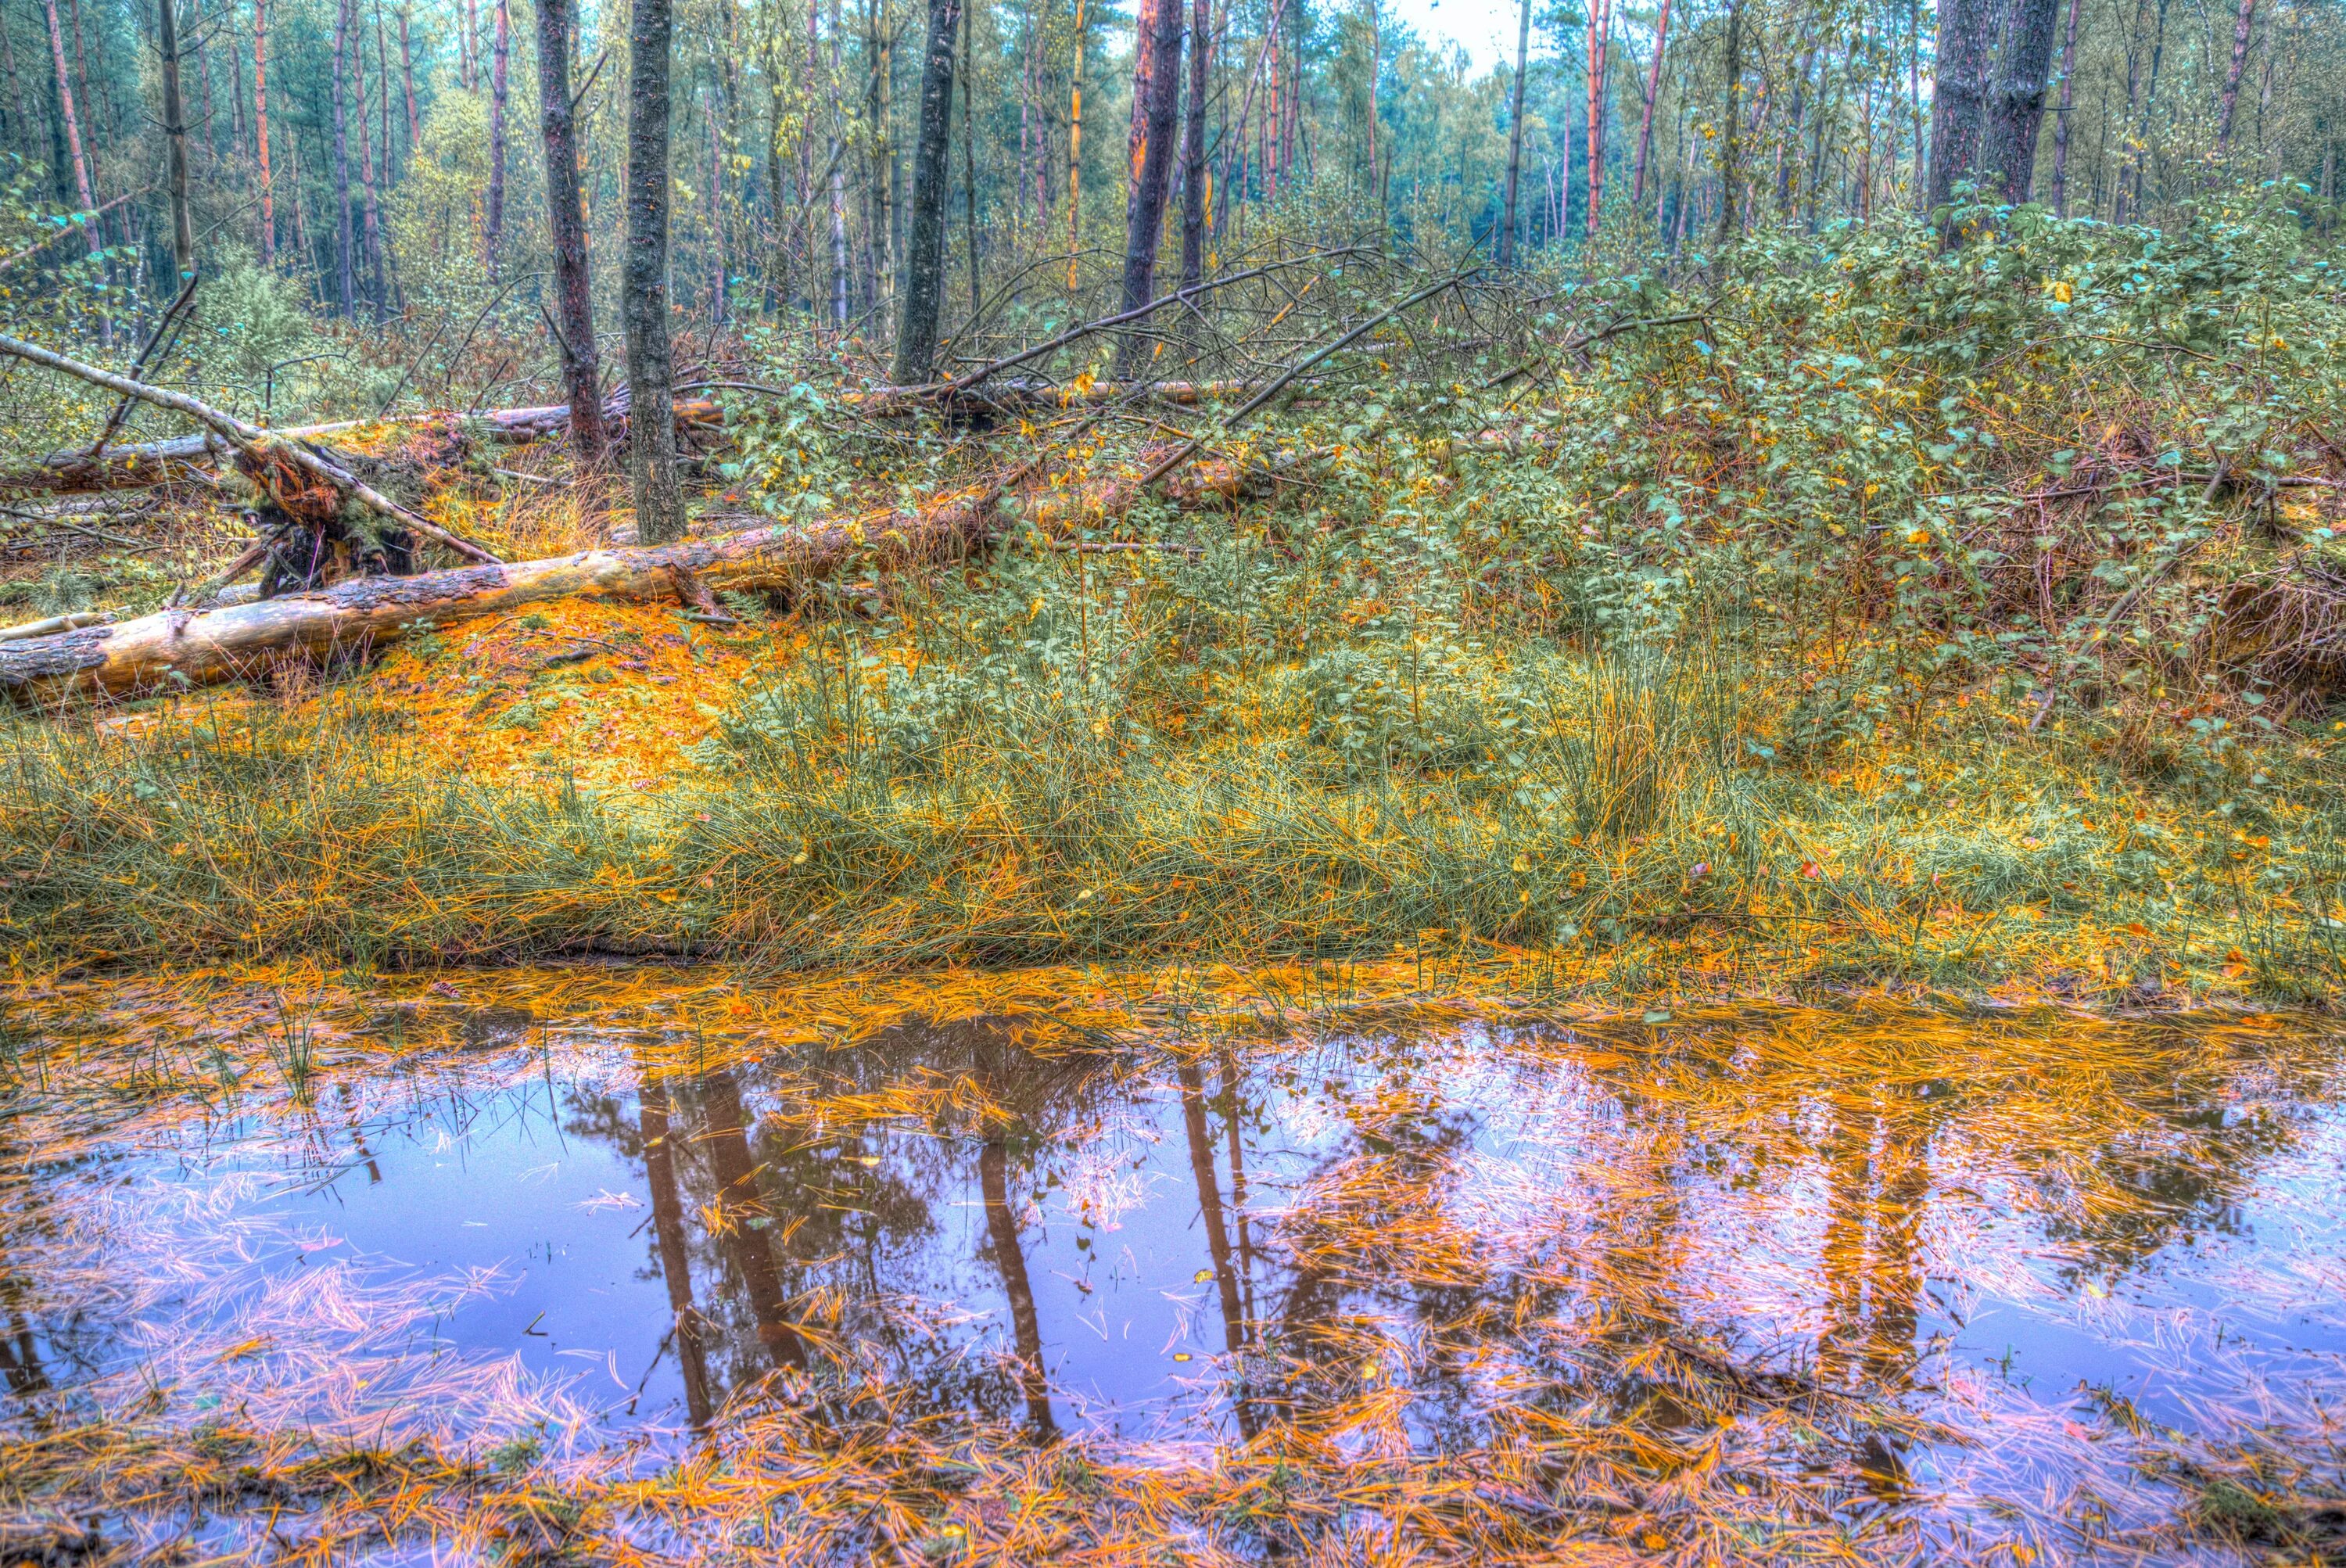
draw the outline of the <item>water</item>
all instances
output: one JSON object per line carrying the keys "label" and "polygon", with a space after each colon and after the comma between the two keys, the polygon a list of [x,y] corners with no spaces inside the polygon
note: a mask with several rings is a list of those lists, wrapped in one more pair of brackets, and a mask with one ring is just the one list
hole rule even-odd
{"label": "water", "polygon": [[[1294,1444],[1332,1470],[1399,1457],[1490,1484],[1502,1511],[1664,1519],[1673,1476],[1705,1477],[1700,1521],[1838,1539],[2167,1555],[2325,1541],[2346,1378],[2346,1139],[2335,1038],[2288,1019],[2115,1025],[2058,1016],[1724,1014],[1650,1024],[1542,1022],[1517,1012],[1219,1005],[1133,991],[1061,1013],[893,1004],[810,1029],[787,1001],[720,987],[543,976],[300,1009],[251,990],[198,1011],[142,997],[26,1012],[49,1055],[26,1060],[5,1124],[9,1411],[20,1432],[105,1417],[376,1436],[392,1431],[661,1462],[788,1412],[1199,1462],[1198,1455]],[[2209,1489],[2229,1480],[2269,1514],[2209,1522]]]}

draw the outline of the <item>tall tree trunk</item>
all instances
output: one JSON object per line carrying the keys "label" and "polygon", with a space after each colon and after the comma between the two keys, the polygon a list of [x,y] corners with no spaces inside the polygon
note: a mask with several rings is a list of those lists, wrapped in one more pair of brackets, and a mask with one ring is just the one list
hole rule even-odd
{"label": "tall tree trunk", "polygon": [[59,117],[74,178],[76,195],[81,210],[91,215],[84,225],[87,251],[97,257],[105,248],[96,213],[97,204],[84,147],[82,128],[69,76],[56,0],[43,0],[54,63]]}
{"label": "tall tree trunk", "polygon": [[1588,166],[1586,232],[1592,241],[1597,237],[1601,225],[1608,76],[1611,14],[1610,0],[1596,0],[1589,6],[1586,153]]}
{"label": "tall tree trunk", "polygon": [[1511,103],[1509,148],[1504,177],[1502,223],[1496,248],[1496,261],[1501,270],[1511,269],[1515,263],[1518,199],[1520,183],[1524,116],[1532,0],[1520,0],[1518,53]]}
{"label": "tall tree trunk", "polygon": [[2030,198],[2055,28],[2057,0],[2013,0],[2006,32],[1999,52],[1994,85],[1987,105],[1979,157],[1981,171],[2004,201],[2018,205]]}
{"label": "tall tree trunk", "polygon": [[[1153,298],[1153,278],[1162,230],[1177,127],[1183,21],[1179,0],[1139,0],[1131,121],[1128,141],[1129,186],[1121,309],[1134,311]],[[1125,375],[1137,375],[1148,358],[1137,336],[1126,338],[1121,355]]]}
{"label": "tall tree trunk", "polygon": [[189,204],[186,117],[181,87],[176,0],[157,0],[158,32],[158,63],[167,149],[167,167],[172,223],[174,264],[179,286],[184,287],[195,275],[194,235]]}
{"label": "tall tree trunk", "polygon": [[1978,168],[1985,127],[1991,75],[1994,67],[1996,26],[2004,13],[1995,0],[1944,0],[1941,6],[1930,161],[1928,209],[1934,210],[1949,204],[1954,185]]}
{"label": "tall tree trunk", "polygon": [[476,89],[475,64],[478,53],[478,21],[474,0],[462,0],[458,12],[458,38],[457,42],[460,86],[468,93]]}
{"label": "tall tree trunk", "polygon": [[594,492],[606,462],[608,441],[603,420],[598,351],[596,344],[587,236],[578,173],[578,151],[572,107],[570,62],[575,0],[537,0],[537,65],[556,311],[554,325],[570,417],[569,432],[576,472]]}
{"label": "tall tree trunk", "polygon": [[671,17],[669,0],[631,0],[630,76],[626,178],[627,241],[623,304],[628,360],[630,463],[639,540],[649,545],[680,538],[685,522],[676,452],[668,290]]}
{"label": "tall tree trunk", "polygon": [[260,254],[264,269],[273,264],[276,253],[273,189],[267,106],[267,50],[266,0],[253,0],[253,58],[255,72],[253,89],[254,129],[260,190]]}
{"label": "tall tree trunk", "polygon": [[2215,150],[2219,162],[2229,154],[2239,90],[2249,51],[2256,0],[2240,0],[2236,14],[2232,50],[2219,101],[2218,129]]}
{"label": "tall tree trunk", "polygon": [[1661,73],[1667,47],[1671,0],[1662,0],[1658,16],[1653,55],[1647,73],[1633,177],[1633,208],[1643,209],[1647,172]]}
{"label": "tall tree trunk", "polygon": [[1931,208],[1926,166],[1926,140],[1919,86],[1921,0],[1907,0],[1908,109],[1912,124],[1912,182],[1909,194],[1923,212],[1927,213]]}
{"label": "tall tree trunk", "polygon": [[6,25],[5,12],[0,12],[0,61],[5,61],[14,119],[7,127],[13,140],[15,137],[30,135],[31,123],[13,44],[13,30]]}
{"label": "tall tree trunk", "polygon": [[[838,114],[834,106],[830,147],[831,175],[829,184],[833,319],[835,327],[843,331],[852,312],[849,244],[845,188],[844,150],[839,130]],[[835,89],[842,69],[841,13],[838,0],[831,0],[831,76]]]}
{"label": "tall tree trunk", "polygon": [[1738,210],[1738,183],[1741,177],[1739,152],[1740,135],[1740,82],[1742,68],[1743,0],[1729,0],[1723,65],[1724,117],[1720,158],[1721,189],[1716,243],[1722,249],[1740,232]]}
{"label": "tall tree trunk", "polygon": [[1799,171],[1800,157],[1799,145],[1805,115],[1808,83],[1816,63],[1817,50],[1813,46],[1802,53],[1796,67],[1788,107],[1786,137],[1776,155],[1777,180],[1776,200],[1780,219],[1789,220],[1794,208],[1794,188]]}
{"label": "tall tree trunk", "polygon": [[1080,248],[1080,209],[1083,74],[1086,36],[1086,0],[1076,0],[1074,28],[1075,32],[1070,100],[1068,249],[1066,285],[1071,296],[1077,287],[1077,263]]}
{"label": "tall tree trunk", "polygon": [[[721,327],[727,319],[728,291],[727,249],[724,225],[724,151],[718,103],[708,103],[706,117],[710,160],[705,219],[709,234],[709,316],[712,328]],[[712,92],[721,92],[722,88],[712,86]]]}
{"label": "tall tree trunk", "polygon": [[375,134],[369,111],[365,39],[362,21],[354,52],[357,83],[357,123],[362,214],[362,246],[369,275],[368,286],[378,323],[385,318],[388,304],[376,170],[372,145]]}
{"label": "tall tree trunk", "polygon": [[945,209],[950,183],[950,149],[956,36],[961,24],[961,0],[928,0],[929,23],[917,120],[909,231],[903,273],[893,375],[898,385],[921,384],[931,377],[939,334],[944,284]]}
{"label": "tall tree trunk", "polygon": [[499,279],[507,168],[508,63],[510,48],[509,0],[495,0],[493,48],[491,70],[490,164],[484,222],[484,246],[486,273],[493,283]]}
{"label": "tall tree trunk", "polygon": [[382,158],[381,176],[382,190],[387,194],[394,183],[393,122],[391,117],[389,93],[390,77],[386,37],[381,0],[371,0],[372,31],[374,36],[376,62],[375,81],[377,106],[377,124]]}
{"label": "tall tree trunk", "polygon": [[2077,30],[2082,0],[2069,0],[2060,68],[2060,88],[2051,175],[2052,184],[2051,205],[2055,217],[2067,217],[2067,171],[2074,94]]}
{"label": "tall tree trunk", "polygon": [[349,35],[353,0],[337,0],[333,24],[331,83],[332,174],[336,212],[337,261],[340,311],[345,320],[354,318],[354,241],[347,140],[348,97],[347,75]]}
{"label": "tall tree trunk", "polygon": [[415,92],[411,36],[412,10],[403,5],[397,14],[402,50],[402,76],[408,142],[411,153],[420,139],[420,117]]}
{"label": "tall tree trunk", "polygon": [[2156,9],[2149,66],[2134,140],[2129,212],[2138,222],[2145,201],[2143,191],[2150,149],[2151,126],[2163,60],[2165,25],[2168,15],[2169,0],[2159,0]]}
{"label": "tall tree trunk", "polygon": [[982,306],[976,178],[974,169],[974,92],[976,62],[974,36],[974,5],[964,7],[961,84],[960,88],[963,117],[964,181],[968,274],[973,323]]}
{"label": "tall tree trunk", "polygon": [[[1210,86],[1212,17],[1212,0],[1193,0],[1188,69],[1189,89],[1184,122],[1182,154],[1183,209],[1181,282],[1186,290],[1201,285],[1204,276],[1205,239],[1210,194],[1206,160],[1206,109]],[[1372,164],[1374,153],[1373,117],[1369,134]]]}

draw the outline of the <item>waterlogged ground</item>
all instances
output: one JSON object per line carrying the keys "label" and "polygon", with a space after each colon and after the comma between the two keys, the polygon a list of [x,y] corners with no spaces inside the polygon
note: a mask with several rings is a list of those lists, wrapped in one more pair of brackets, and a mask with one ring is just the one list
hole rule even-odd
{"label": "waterlogged ground", "polygon": [[2346,1553],[2346,1137],[2340,1033],[2307,1019],[2232,1016],[2118,1023],[2025,1010],[1964,1018],[1885,1007],[1577,1019],[1552,1008],[1381,995],[1379,976],[1053,974],[768,989],[742,978],[579,969],[403,982],[201,976],[27,993],[6,1013],[0,1543],[15,1554],[347,1561],[811,1559],[1200,1561],[2334,1561]]}

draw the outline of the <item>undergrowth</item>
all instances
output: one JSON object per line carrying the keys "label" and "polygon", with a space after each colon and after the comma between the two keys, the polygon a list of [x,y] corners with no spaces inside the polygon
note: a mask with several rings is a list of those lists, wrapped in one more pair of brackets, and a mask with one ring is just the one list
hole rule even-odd
{"label": "undergrowth", "polygon": [[[693,952],[794,968],[1206,956],[1511,953],[1566,985],[1637,995],[1892,981],[1962,991],[2042,983],[2126,1000],[2227,991],[2325,1002],[2346,972],[2346,860],[2330,562],[2339,523],[2340,282],[2285,210],[2247,196],[2168,235],[2004,213],[1994,234],[1945,256],[1908,219],[1755,239],[1713,289],[1675,295],[1649,278],[1574,286],[1516,378],[1463,326],[1413,328],[1360,396],[1339,391],[1281,418],[1290,483],[1228,518],[1143,508],[1100,555],[1025,531],[966,570],[891,581],[868,616],[799,606],[658,789],[617,791],[553,744],[529,784],[471,778],[384,684],[361,676],[316,700],[222,708],[193,696],[136,734],[22,722],[0,760],[0,911],[18,965],[304,952],[417,963],[593,948]],[[725,471],[740,493],[857,469],[914,487],[962,460],[817,422],[807,400],[751,433]],[[1689,319],[1541,361],[1572,319]],[[618,672],[533,697],[531,719],[629,687]],[[1131,460],[1113,441],[1067,458],[1069,480]],[[441,637],[410,661],[464,663]]]}

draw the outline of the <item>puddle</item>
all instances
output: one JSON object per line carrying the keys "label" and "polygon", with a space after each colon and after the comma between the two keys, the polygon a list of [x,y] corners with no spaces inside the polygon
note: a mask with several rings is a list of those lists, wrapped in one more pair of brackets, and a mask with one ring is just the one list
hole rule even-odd
{"label": "puddle", "polygon": [[[134,1417],[380,1440],[421,1432],[525,1456],[628,1455],[639,1472],[780,1419],[965,1434],[1040,1454],[1071,1443],[1162,1468],[1274,1453],[1299,1473],[1403,1462],[1511,1530],[1744,1557],[1830,1541],[1855,1555],[2038,1552],[2184,1558],[2341,1543],[2338,1410],[2346,1396],[2346,1142],[2336,1038],[2287,1019],[2121,1025],[2072,1019],[1782,1013],[1613,1025],[1320,1009],[1241,1016],[1137,1009],[1125,1029],[1040,1030],[1014,1014],[900,1022],[818,1042],[724,1031],[640,998],[622,1017],[542,985],[520,1004],[484,1007],[484,981],[460,1004],[429,999],[312,1024],[250,1008],[237,1054],[194,1028],[145,1044],[56,1018],[3,1123],[8,1420],[20,1435]],[[1223,1512],[1184,1527],[1274,1553],[1311,1530]]]}

